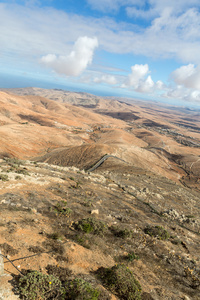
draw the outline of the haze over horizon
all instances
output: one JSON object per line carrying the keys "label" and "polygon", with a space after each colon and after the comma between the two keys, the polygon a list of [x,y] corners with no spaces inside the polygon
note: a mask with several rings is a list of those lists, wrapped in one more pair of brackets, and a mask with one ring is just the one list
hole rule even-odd
{"label": "haze over horizon", "polygon": [[103,1],[91,0],[64,1],[47,0],[43,1],[35,0],[8,0],[0,2],[1,34],[0,61],[1,65],[0,76],[0,88],[8,88],[34,86],[45,88],[59,88],[111,96],[120,96],[161,101],[178,104],[200,105],[200,4],[197,0],[188,1],[156,0],[111,0]]}

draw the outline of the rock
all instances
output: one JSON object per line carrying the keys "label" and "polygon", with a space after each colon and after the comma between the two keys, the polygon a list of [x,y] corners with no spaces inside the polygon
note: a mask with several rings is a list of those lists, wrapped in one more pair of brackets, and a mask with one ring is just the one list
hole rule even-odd
{"label": "rock", "polygon": [[166,211],[162,214],[165,216],[169,217],[174,220],[175,219],[179,219],[180,217],[179,213],[174,209],[170,209]]}
{"label": "rock", "polygon": [[97,208],[96,210],[92,210],[91,213],[92,214],[99,214],[99,210]]}
{"label": "rock", "polygon": [[118,185],[113,183],[109,184],[108,183],[108,187],[116,189],[117,187],[118,189]]}
{"label": "rock", "polygon": [[154,195],[159,199],[163,199],[163,196],[157,193]]}
{"label": "rock", "polygon": [[7,274],[3,274],[5,275],[0,276],[0,300],[18,300],[20,299],[18,295],[15,295],[13,291],[13,287],[11,283],[12,278],[13,280],[12,276],[11,276]]}
{"label": "rock", "polygon": [[176,210],[171,208],[171,209],[168,210],[163,213],[163,215],[172,219],[173,220],[177,220],[182,223],[185,222],[190,222],[190,221],[184,214],[180,215]]}
{"label": "rock", "polygon": [[114,218],[109,214],[107,217],[107,218],[112,220]]}
{"label": "rock", "polygon": [[188,296],[184,295],[183,298],[183,300],[191,300]]}
{"label": "rock", "polygon": [[33,208],[31,208],[31,212],[35,214],[37,213],[37,209]]}

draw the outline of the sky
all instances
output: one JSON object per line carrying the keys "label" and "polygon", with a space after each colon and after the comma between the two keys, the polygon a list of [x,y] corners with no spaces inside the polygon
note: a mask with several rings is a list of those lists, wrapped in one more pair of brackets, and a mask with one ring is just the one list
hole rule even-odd
{"label": "sky", "polygon": [[186,103],[200,105],[200,0],[75,0],[8,0],[0,2],[0,88],[7,88],[33,86],[47,88],[61,88],[70,90],[87,92],[105,96],[118,96],[142,99],[149,99],[177,104]]}

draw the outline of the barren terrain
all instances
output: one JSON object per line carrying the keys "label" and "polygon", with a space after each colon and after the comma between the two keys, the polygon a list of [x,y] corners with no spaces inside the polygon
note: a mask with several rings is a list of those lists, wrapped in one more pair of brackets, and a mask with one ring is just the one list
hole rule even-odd
{"label": "barren terrain", "polygon": [[[109,288],[99,274],[100,270],[119,265],[126,265],[140,283],[142,290],[141,295],[142,299],[199,299],[200,287],[200,263],[199,259],[200,211],[199,183],[200,177],[200,111],[134,101],[132,104],[113,99],[106,99],[82,93],[72,93],[59,90],[44,90],[35,88],[0,91],[0,204],[1,208],[0,225],[0,248],[4,258],[5,271],[13,276],[30,269],[52,274],[65,274],[68,279],[82,278],[101,290],[100,299],[126,299],[126,297]],[[88,231],[83,230],[83,222],[101,229]],[[15,276],[12,282],[16,296],[19,292],[17,281]],[[0,289],[1,294],[5,293],[6,289]],[[5,257],[12,261],[19,271]]]}

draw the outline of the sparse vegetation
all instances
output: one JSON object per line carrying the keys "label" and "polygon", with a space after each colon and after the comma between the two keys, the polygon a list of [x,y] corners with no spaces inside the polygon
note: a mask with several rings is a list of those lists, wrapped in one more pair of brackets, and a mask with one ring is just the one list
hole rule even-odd
{"label": "sparse vegetation", "polygon": [[93,218],[89,217],[91,218],[86,218],[79,221],[78,222],[75,226],[76,229],[82,231],[86,233],[91,233],[102,236],[104,235],[108,228],[106,224],[105,223],[94,218]]}
{"label": "sparse vegetation", "polygon": [[54,233],[48,234],[47,235],[48,238],[55,240],[62,240],[62,237],[59,233],[55,232]]}
{"label": "sparse vegetation", "polygon": [[133,235],[133,231],[126,228],[122,229],[121,229],[117,226],[113,226],[110,228],[114,235],[117,237],[124,238],[122,239],[131,238]]}
{"label": "sparse vegetation", "polygon": [[30,175],[27,169],[25,168],[19,168],[21,169],[16,169],[15,171],[16,173],[25,175],[30,176]]}
{"label": "sparse vegetation", "polygon": [[97,300],[99,299],[100,291],[92,287],[90,283],[82,279],[76,278],[75,279],[67,281],[64,286],[65,290],[65,299],[69,299],[69,300],[73,299],[90,300]]}
{"label": "sparse vegetation", "polygon": [[122,264],[117,264],[119,265],[116,265],[111,268],[100,268],[97,272],[104,286],[109,289],[112,293],[116,294],[120,299],[129,300],[140,300],[141,298],[141,288],[140,284],[135,278],[132,272],[129,268]]}
{"label": "sparse vegetation", "polygon": [[144,230],[145,233],[151,236],[156,237],[161,240],[166,240],[170,238],[170,235],[168,231],[166,230],[161,226],[147,226]]}
{"label": "sparse vegetation", "polygon": [[7,174],[0,174],[0,180],[4,181],[8,181],[9,179]]}
{"label": "sparse vegetation", "polygon": [[45,251],[44,248],[43,248],[39,246],[31,246],[27,249],[31,252],[36,253],[41,253]]}
{"label": "sparse vegetation", "polygon": [[69,216],[71,214],[72,210],[66,206],[67,204],[67,202],[65,201],[61,201],[59,202],[55,205],[55,206],[53,210],[56,214],[56,215]]}
{"label": "sparse vegetation", "polygon": [[99,289],[93,287],[90,283],[86,281],[81,278],[71,278],[72,273],[69,269],[65,268],[48,265],[47,270],[48,274],[44,274],[40,272],[36,271],[26,271],[26,275],[20,278],[18,286],[20,295],[22,299],[37,300],[51,300],[55,299],[62,300],[74,300],[78,299],[85,300],[95,300],[110,299],[107,294]]}
{"label": "sparse vegetation", "polygon": [[4,157],[4,159],[7,163],[8,164],[11,166],[16,165],[19,167],[22,163],[23,165],[23,161],[19,159],[14,157],[15,158]]}
{"label": "sparse vegetation", "polygon": [[52,275],[47,275],[37,271],[30,271],[24,276],[19,279],[19,291],[22,298],[22,299],[35,300],[42,299],[40,300],[53,299],[58,299],[58,297],[64,294],[64,290],[63,288],[60,280]]}
{"label": "sparse vegetation", "polygon": [[139,255],[138,257],[134,252],[129,252],[131,253],[127,253],[129,254],[125,256],[125,259],[129,262],[133,262],[131,261],[138,260],[139,259]]}
{"label": "sparse vegetation", "polygon": [[74,180],[75,185],[73,184],[69,187],[73,189],[78,189],[80,187],[80,183],[77,181],[76,183]]}
{"label": "sparse vegetation", "polygon": [[30,175],[26,167],[22,167],[20,166],[24,163],[22,161],[14,158],[12,159],[6,159],[7,165],[7,167],[3,170],[8,173],[10,173],[11,172],[25,175],[29,175],[30,177]]}
{"label": "sparse vegetation", "polygon": [[86,236],[80,235],[76,235],[75,237],[75,241],[82,246],[89,249],[90,247],[88,243],[88,240],[84,237]]}
{"label": "sparse vegetation", "polygon": [[12,255],[16,255],[19,251],[15,249],[10,245],[6,243],[2,243],[4,244],[0,244],[0,249],[4,251],[2,252],[7,255],[7,254]]}
{"label": "sparse vegetation", "polygon": [[54,254],[60,255],[64,255],[65,251],[64,247],[61,242],[56,239],[50,239],[42,243],[43,247],[45,248]]}
{"label": "sparse vegetation", "polygon": [[83,203],[84,206],[87,207],[91,207],[92,205],[92,200],[90,199],[85,199]]}

